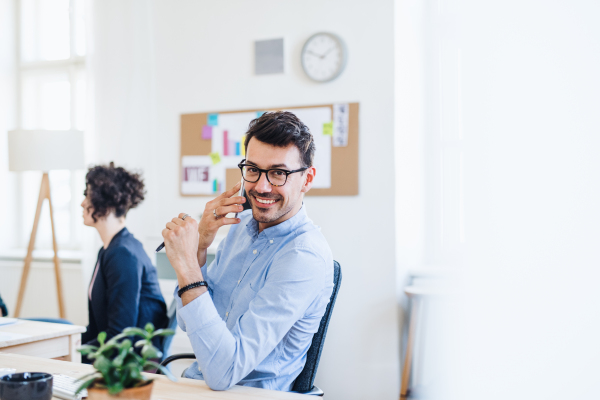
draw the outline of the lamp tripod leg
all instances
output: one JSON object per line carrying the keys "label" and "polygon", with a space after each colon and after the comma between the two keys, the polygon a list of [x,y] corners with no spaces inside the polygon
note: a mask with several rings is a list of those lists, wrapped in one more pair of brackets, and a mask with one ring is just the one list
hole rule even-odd
{"label": "lamp tripod leg", "polygon": [[50,216],[53,246],[54,255],[53,259],[54,263],[54,269],[56,282],[59,311],[60,318],[65,319],[66,317],[64,306],[63,294],[62,289],[62,283],[60,266],[60,262],[58,257],[58,253],[56,237],[53,216],[53,210],[50,192],[49,180],[46,186],[47,190],[46,195],[49,205],[49,212]]}
{"label": "lamp tripod leg", "polygon": [[22,273],[15,312],[14,316],[18,318],[20,315],[24,294],[32,260],[32,253],[34,248],[43,202],[46,196],[47,188],[49,181],[47,172],[43,174],[35,216],[27,252]]}

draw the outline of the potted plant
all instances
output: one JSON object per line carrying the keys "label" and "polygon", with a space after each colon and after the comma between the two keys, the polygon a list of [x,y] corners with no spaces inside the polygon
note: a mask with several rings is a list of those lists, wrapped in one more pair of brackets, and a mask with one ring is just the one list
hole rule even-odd
{"label": "potted plant", "polygon": [[[149,370],[161,370],[170,380],[177,381],[167,369],[152,360],[162,358],[162,354],[152,343],[152,339],[159,336],[173,335],[175,331],[168,329],[161,329],[154,331],[154,326],[149,322],[144,329],[133,327],[125,328],[122,332],[106,342],[106,332],[101,332],[98,336],[99,347],[90,345],[83,345],[78,351],[93,361],[93,366],[96,371],[81,378],[78,380],[84,381],[77,390],[77,394],[84,389],[88,389],[88,400],[97,400],[111,399],[115,398],[149,400],[153,385],[152,379],[147,379],[141,372]],[[142,338],[133,345],[129,337],[137,336]],[[141,347],[140,356],[133,350]]]}

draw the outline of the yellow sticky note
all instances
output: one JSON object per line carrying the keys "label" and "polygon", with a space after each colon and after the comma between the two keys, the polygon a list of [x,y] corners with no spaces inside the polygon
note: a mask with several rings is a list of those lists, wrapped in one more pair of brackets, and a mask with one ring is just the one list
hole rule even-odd
{"label": "yellow sticky note", "polygon": [[323,135],[328,136],[333,136],[333,122],[323,123]]}
{"label": "yellow sticky note", "polygon": [[212,152],[214,153],[210,153],[210,157],[213,165],[215,165],[221,162],[221,158],[219,153],[217,152]]}
{"label": "yellow sticky note", "polygon": [[241,156],[245,156],[245,145],[244,147],[245,140],[245,136],[247,135],[242,135],[241,139],[240,140],[240,148]]}

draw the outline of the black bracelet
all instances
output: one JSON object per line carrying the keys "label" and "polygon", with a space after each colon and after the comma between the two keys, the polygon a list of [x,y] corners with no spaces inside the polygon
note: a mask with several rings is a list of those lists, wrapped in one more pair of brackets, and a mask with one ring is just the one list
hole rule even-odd
{"label": "black bracelet", "polygon": [[206,286],[207,290],[208,289],[208,285],[206,281],[198,281],[200,282],[195,282],[184,287],[178,290],[178,296],[181,297],[183,293],[191,289],[202,286]]}

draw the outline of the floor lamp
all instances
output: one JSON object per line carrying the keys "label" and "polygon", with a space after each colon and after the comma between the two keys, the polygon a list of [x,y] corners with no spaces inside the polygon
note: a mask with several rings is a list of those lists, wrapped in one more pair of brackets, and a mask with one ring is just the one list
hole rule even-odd
{"label": "floor lamp", "polygon": [[62,289],[60,264],[55,231],[49,178],[48,171],[53,170],[71,170],[84,168],[83,141],[83,133],[79,131],[44,131],[40,130],[32,131],[21,130],[8,132],[9,148],[9,170],[17,172],[26,171],[42,171],[43,173],[36,211],[27,252],[24,263],[14,317],[19,317],[22,305],[29,272],[31,267],[32,257],[39,221],[44,200],[48,200],[54,255],[53,259],[56,282],[59,312],[60,318],[66,318]]}

